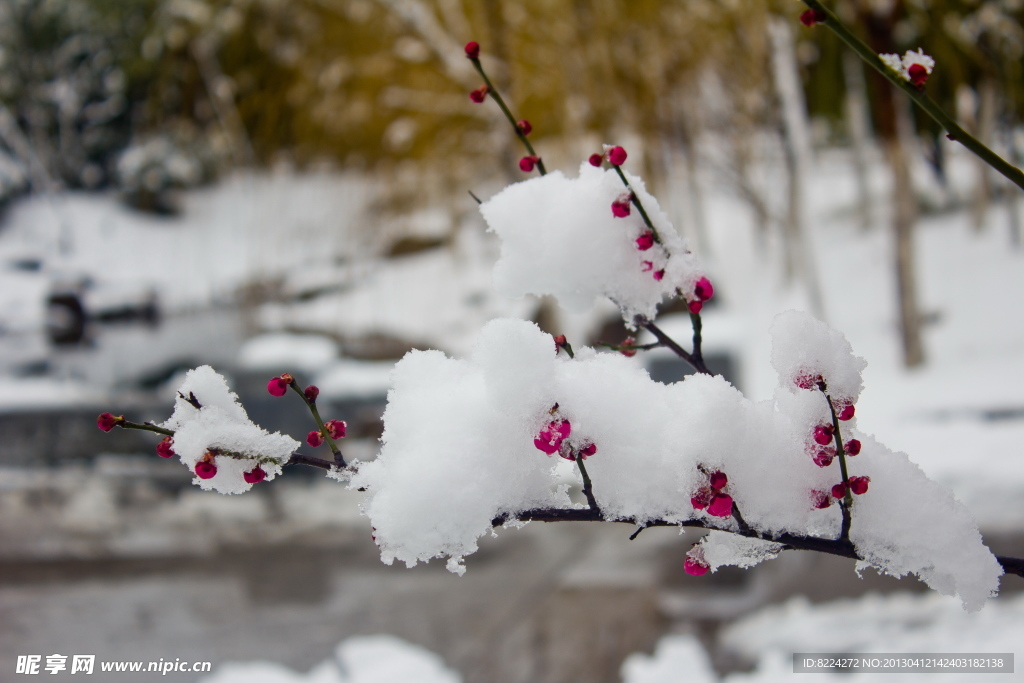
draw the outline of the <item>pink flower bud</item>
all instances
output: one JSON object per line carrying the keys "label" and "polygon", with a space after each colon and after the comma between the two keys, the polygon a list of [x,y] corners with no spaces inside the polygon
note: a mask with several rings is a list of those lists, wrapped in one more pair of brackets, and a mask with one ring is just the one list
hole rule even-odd
{"label": "pink flower bud", "polygon": [[320,391],[315,385],[309,385],[304,390],[303,394],[307,401],[311,403],[315,402],[319,395]]}
{"label": "pink flower bud", "polygon": [[811,497],[812,507],[816,509],[826,509],[832,505],[832,498],[827,492],[815,490],[811,492]]}
{"label": "pink flower bud", "polygon": [[709,504],[707,512],[713,516],[726,518],[732,516],[733,500],[728,494],[716,493],[712,498]]}
{"label": "pink flower bud", "polygon": [[201,461],[195,465],[195,474],[201,479],[209,479],[216,475],[217,469],[213,462]]}
{"label": "pink flower bud", "polygon": [[694,292],[694,298],[698,301],[703,302],[712,298],[714,293],[714,289],[708,278],[703,276],[696,281]]}
{"label": "pink flower bud", "polygon": [[712,489],[719,490],[723,488],[727,485],[728,481],[727,475],[723,472],[719,471],[711,472],[709,479],[710,485]]}
{"label": "pink flower bud", "polygon": [[691,496],[691,505],[698,510],[703,510],[707,508],[715,492],[710,487],[704,486]]}
{"label": "pink flower bud", "polygon": [[653,268],[653,262],[645,260],[641,262],[641,272],[650,272]]}
{"label": "pink flower bud", "polygon": [[856,495],[861,495],[867,492],[870,478],[865,476],[857,476],[849,478],[849,486],[852,493]]}
{"label": "pink flower bud", "polygon": [[815,427],[813,437],[815,442],[821,445],[827,445],[831,443],[834,429],[832,425],[820,425]]}
{"label": "pink flower bud", "polygon": [[336,440],[345,438],[347,431],[347,424],[345,421],[337,420],[330,420],[325,423],[325,425],[332,440]]}
{"label": "pink flower bud", "polygon": [[596,444],[592,443],[587,443],[580,449],[579,453],[580,459],[585,459],[595,454],[597,450]]}
{"label": "pink flower bud", "polygon": [[611,206],[613,215],[616,217],[622,218],[630,215],[631,210],[630,207],[630,203],[628,199],[617,199]]}
{"label": "pink flower bud", "polygon": [[664,278],[665,272],[664,268],[660,270],[656,271],[653,273],[653,277],[656,281],[660,281]]}
{"label": "pink flower bud", "polygon": [[246,483],[255,484],[264,480],[266,476],[266,472],[261,467],[257,466],[253,470],[243,473],[243,477]]}
{"label": "pink flower bud", "polygon": [[520,159],[519,164],[520,170],[526,173],[532,172],[539,160],[539,157],[535,155],[529,155]]}
{"label": "pink flower bud", "polygon": [[306,442],[309,446],[314,448],[318,447],[323,444],[324,440],[322,435],[319,430],[313,430],[308,433],[306,438]]}
{"label": "pink flower bud", "polygon": [[821,448],[814,453],[812,457],[814,463],[820,467],[828,467],[832,462],[836,455],[835,447],[831,447],[827,448]]}
{"label": "pink flower bud", "polygon": [[710,486],[701,486],[696,493],[690,496],[690,505],[692,505],[694,510],[707,510],[709,505],[711,505],[711,500],[715,493]]}
{"label": "pink flower bud", "polygon": [[160,442],[156,445],[156,451],[159,456],[163,458],[170,458],[176,455],[172,447],[173,443],[171,436],[167,436]]}
{"label": "pink flower bud", "polygon": [[532,126],[528,120],[523,119],[518,121],[516,125],[518,130],[525,136],[528,136],[532,131]]}
{"label": "pink flower bud", "polygon": [[800,373],[794,380],[795,385],[800,388],[809,390],[818,388],[824,381],[821,375],[814,375],[807,373]]}
{"label": "pink flower bud", "polygon": [[845,496],[847,484],[843,482],[833,486],[831,490],[832,496],[837,499],[841,499]]}
{"label": "pink flower bud", "polygon": [[640,235],[635,241],[638,250],[645,251],[653,247],[655,241],[653,231],[647,230]]}
{"label": "pink flower bud", "polygon": [[568,420],[563,419],[550,422],[545,428],[543,428],[534,441],[535,447],[549,455],[559,451],[563,441],[571,434],[571,425]]}
{"label": "pink flower bud", "polygon": [[700,313],[702,309],[703,304],[699,301],[692,301],[688,303],[688,309],[691,313],[695,315]]}
{"label": "pink flower bud", "polygon": [[627,357],[634,357],[638,351],[634,347],[636,343],[636,339],[631,336],[622,341],[620,352],[623,355]]}
{"label": "pink flower bud", "polygon": [[800,14],[800,22],[807,27],[811,27],[826,20],[827,16],[819,10],[809,9]]}
{"label": "pink flower bud", "polygon": [[928,70],[921,64],[916,63],[910,65],[907,71],[907,74],[911,82],[917,89],[922,90],[924,87],[929,75]]}
{"label": "pink flower bud", "polygon": [[621,166],[626,160],[627,154],[623,147],[616,146],[608,151],[608,159],[611,164],[617,166]]}
{"label": "pink flower bud", "polygon": [[488,85],[483,85],[475,90],[471,91],[470,95],[470,99],[475,103],[482,103],[485,99],[489,91]]}
{"label": "pink flower bud", "polygon": [[854,405],[850,404],[845,404],[841,409],[838,415],[838,419],[843,421],[847,421],[853,418],[855,414],[855,409]]}
{"label": "pink flower bud", "polygon": [[591,165],[595,167],[600,167],[604,160],[603,156],[595,153],[590,156],[588,160]]}
{"label": "pink flower bud", "polygon": [[474,41],[469,41],[465,46],[465,52],[466,56],[470,59],[475,60],[479,58],[480,48],[479,44]]}
{"label": "pink flower bud", "polygon": [[553,442],[539,437],[534,439],[534,443],[535,447],[548,455],[552,455],[559,450],[560,442],[557,445]]}
{"label": "pink flower bud", "polygon": [[105,412],[98,416],[97,421],[97,427],[104,432],[109,432],[117,425],[124,421],[124,416],[115,416],[109,412]]}
{"label": "pink flower bud", "polygon": [[269,393],[276,397],[281,397],[287,392],[288,386],[294,382],[294,378],[289,374],[286,373],[278,377],[272,378],[268,383],[267,388]]}
{"label": "pink flower bud", "polygon": [[554,337],[554,341],[556,349],[556,353],[564,346],[568,343],[565,336],[560,334]]}
{"label": "pink flower bud", "polygon": [[851,439],[844,444],[844,450],[846,454],[851,456],[855,456],[859,454],[861,450],[861,442],[856,439]]}
{"label": "pink flower bud", "polygon": [[710,570],[710,566],[705,559],[703,549],[699,546],[694,545],[688,552],[684,564],[684,569],[686,573],[695,576],[700,576],[705,574]]}

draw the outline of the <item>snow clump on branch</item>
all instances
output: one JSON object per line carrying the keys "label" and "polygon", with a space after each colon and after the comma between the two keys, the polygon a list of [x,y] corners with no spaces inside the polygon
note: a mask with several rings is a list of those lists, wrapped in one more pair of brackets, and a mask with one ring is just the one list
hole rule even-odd
{"label": "snow clump on branch", "polygon": [[201,366],[188,372],[179,389],[173,414],[161,427],[174,431],[173,439],[166,444],[196,476],[195,483],[205,490],[213,490],[227,494],[245,493],[260,481],[272,479],[280,473],[292,454],[301,445],[295,440],[279,433],[272,434],[252,423],[234,393],[230,391],[224,378],[208,366]]}
{"label": "snow clump on branch", "polygon": [[[550,338],[532,323],[516,320],[494,320],[483,329],[471,359],[454,360],[437,351],[413,351],[396,365],[384,420],[383,446],[377,460],[361,464],[350,485],[368,491],[364,512],[369,516],[383,561],[415,563],[447,555],[451,571],[464,572],[463,557],[476,551],[478,538],[491,532],[493,519],[540,508],[586,508],[572,503],[550,456],[535,441],[556,420],[566,422],[559,434],[573,448],[597,445],[586,465],[603,518],[633,522],[698,520],[724,530],[739,531],[739,520],[694,503],[708,483],[725,486],[749,528],[770,538],[782,533],[835,539],[840,533],[841,506],[818,506],[814,493],[827,492],[841,479],[837,462],[822,466],[807,457],[807,444],[815,426],[830,418],[826,399],[816,385],[804,389],[793,382],[798,374],[811,371],[845,400],[856,401],[864,362],[853,355],[844,337],[806,314],[783,314],[774,325],[774,357],[782,383],[773,400],[754,404],[721,378],[694,374],[677,383],[660,384],[622,355],[579,349],[574,360],[553,350]],[[857,434],[864,444],[849,471],[871,477],[871,489],[854,500],[851,542],[868,565],[890,574],[916,573],[939,593],[958,594],[968,609],[977,609],[997,588],[1001,567],[984,544],[967,510],[945,488],[927,478],[904,454],[894,453],[867,436]],[[749,564],[773,555],[774,546],[755,542],[717,543],[709,558],[716,564]]]}
{"label": "snow clump on branch", "polygon": [[[555,296],[562,307],[575,313],[589,309],[597,298],[607,297],[619,306],[629,326],[638,314],[652,320],[662,299],[678,290],[691,299],[697,282],[704,274],[696,256],[691,253],[685,241],[678,235],[654,197],[647,193],[641,179],[626,173],[636,199],[640,201],[655,228],[659,242],[645,243],[651,234],[639,211],[629,211],[629,194],[614,169],[599,169],[584,161],[577,179],[570,179],[558,171],[513,184],[482,204],[481,211],[491,231],[501,237],[501,254],[494,271],[494,282],[499,293],[515,298],[528,294]],[[610,205],[625,207],[614,214]]]}

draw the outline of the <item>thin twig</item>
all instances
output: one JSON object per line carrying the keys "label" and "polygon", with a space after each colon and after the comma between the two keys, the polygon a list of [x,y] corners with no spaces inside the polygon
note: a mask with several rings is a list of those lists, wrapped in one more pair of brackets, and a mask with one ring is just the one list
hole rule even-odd
{"label": "thin twig", "polygon": [[651,230],[656,242],[661,243],[660,237],[635,191],[633,189],[627,178],[619,165],[611,164],[618,175],[623,184],[630,190],[630,197],[631,201],[637,208],[640,213],[643,220],[647,227]]}
{"label": "thin twig", "polygon": [[346,463],[342,453],[332,437],[320,415],[316,405],[315,399],[311,400],[306,397],[304,390],[299,387],[297,382],[292,381],[289,385],[300,397],[310,411],[318,427],[319,431],[323,438],[327,443],[334,457],[334,464],[340,468],[344,468]]}
{"label": "thin twig", "polygon": [[587,500],[590,509],[600,514],[600,510],[593,492],[592,482],[587,472],[583,462],[583,455],[577,454],[576,461],[583,479],[583,493]]}
{"label": "thin twig", "polygon": [[845,490],[844,498],[840,503],[842,514],[842,523],[840,539],[849,539],[849,535],[852,524],[851,513],[853,497],[849,484],[849,479],[844,448],[841,435],[841,431],[834,405],[830,396],[823,388],[819,387],[824,394],[830,410],[833,428],[833,436],[836,446],[836,452],[839,459],[842,481]]}
{"label": "thin twig", "polygon": [[157,426],[150,423],[136,423],[124,420],[117,422],[117,426],[126,429],[133,429],[153,432],[167,436],[174,436],[174,431]]}
{"label": "thin twig", "polygon": [[290,457],[286,465],[304,465],[330,471],[336,469],[336,464],[332,461],[311,456],[299,453],[293,453]]}
{"label": "thin twig", "polygon": [[686,361],[698,372],[704,374],[712,374],[705,365],[703,358],[699,358],[688,352],[661,330],[656,324],[649,320],[642,318],[637,318],[636,323],[653,334],[663,345],[671,350],[678,356],[682,358]]}
{"label": "thin twig", "polygon": [[546,175],[546,169],[541,158],[536,153],[533,147],[521,129],[506,103],[485,72],[480,62],[479,58],[469,58],[473,65],[484,80],[488,90],[487,94],[493,98],[513,128],[517,136],[528,151],[531,156],[537,157],[536,166],[541,176]]}

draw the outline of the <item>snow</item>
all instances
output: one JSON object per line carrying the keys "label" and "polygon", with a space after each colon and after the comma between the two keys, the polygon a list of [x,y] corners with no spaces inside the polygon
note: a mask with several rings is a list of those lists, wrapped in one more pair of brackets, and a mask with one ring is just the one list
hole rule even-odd
{"label": "snow", "polygon": [[782,549],[780,544],[742,537],[738,535],[715,531],[711,531],[699,544],[703,553],[703,558],[713,572],[722,566],[737,566],[745,569],[754,566],[762,561],[775,558]]}
{"label": "snow", "polygon": [[[490,230],[501,238],[501,255],[494,267],[494,285],[500,293],[514,298],[529,294],[551,294],[569,311],[580,312],[590,308],[596,298],[607,297],[618,305],[628,325],[637,315],[652,319],[661,300],[679,288],[692,300],[694,285],[703,274],[696,259],[638,177],[625,175],[650,218],[661,243],[642,251],[635,241],[648,230],[635,207],[627,217],[615,217],[611,210],[612,203],[620,200],[626,189],[614,170],[601,170],[584,161],[575,180],[557,171],[509,186],[480,206]],[[661,280],[653,276],[658,272],[664,273]]]}
{"label": "snow", "polygon": [[622,667],[622,683],[678,683],[684,675],[686,683],[715,683],[718,678],[706,652],[698,639],[689,635],[683,635],[663,638],[658,644],[653,656],[638,653],[628,656]]}
{"label": "snow", "polygon": [[778,374],[782,386],[792,389],[802,382],[809,382],[813,386],[818,378],[824,379],[829,394],[835,403],[855,404],[863,387],[861,375],[867,365],[865,359],[854,356],[852,348],[842,333],[802,311],[787,311],[777,316],[771,328],[772,344],[772,365]]}
{"label": "snow", "polygon": [[304,371],[313,372],[335,361],[338,356],[337,344],[325,336],[308,334],[272,333],[252,337],[242,344],[238,352],[238,362],[244,369],[263,370],[279,374],[283,372]]}
{"label": "snow", "polygon": [[329,365],[314,376],[313,383],[320,389],[322,397],[330,399],[376,399],[385,397],[391,386],[391,373],[394,367],[393,362],[377,362],[342,360]]}
{"label": "snow", "polygon": [[439,656],[423,648],[406,642],[394,636],[376,635],[349,638],[338,645],[333,659],[325,660],[304,675],[272,662],[224,663],[213,674],[202,679],[200,683],[461,683],[461,676],[447,668]]}

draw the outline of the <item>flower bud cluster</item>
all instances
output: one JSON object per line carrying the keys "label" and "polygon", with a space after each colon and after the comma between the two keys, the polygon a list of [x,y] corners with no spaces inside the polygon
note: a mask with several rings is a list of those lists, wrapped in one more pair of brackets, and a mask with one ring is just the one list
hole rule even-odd
{"label": "flower bud cluster", "polygon": [[728,486],[728,477],[724,472],[716,470],[708,474],[707,484],[698,489],[691,497],[691,504],[697,510],[706,510],[709,515],[725,518],[733,516],[733,498],[723,490]]}
{"label": "flower bud cluster", "polygon": [[571,443],[569,439],[572,432],[572,425],[568,419],[557,417],[558,409],[557,403],[549,412],[554,418],[543,427],[534,440],[535,447],[548,455],[558,453],[560,457],[570,461],[583,460],[596,453],[597,447],[593,442],[585,441],[577,446]]}
{"label": "flower bud cluster", "polygon": [[695,543],[687,553],[684,563],[684,569],[687,574],[695,576],[701,576],[708,573],[710,566],[705,558],[703,546]]}

